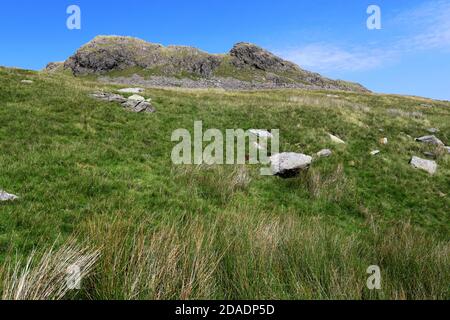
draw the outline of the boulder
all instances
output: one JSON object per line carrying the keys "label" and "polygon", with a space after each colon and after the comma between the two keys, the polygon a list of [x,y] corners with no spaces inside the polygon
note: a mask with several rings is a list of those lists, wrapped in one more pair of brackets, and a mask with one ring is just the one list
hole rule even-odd
{"label": "boulder", "polygon": [[445,146],[444,149],[448,152],[446,153],[450,154],[450,146]]}
{"label": "boulder", "polygon": [[321,158],[326,157],[328,157],[332,155],[332,151],[329,149],[324,149],[320,151],[317,154],[317,156]]}
{"label": "boulder", "polygon": [[308,169],[312,161],[312,157],[303,154],[295,153],[280,153],[282,154],[277,154],[270,157],[271,166],[272,174],[279,177],[284,178],[289,178],[294,177],[299,174],[300,171]]}
{"label": "boulder", "polygon": [[435,136],[433,135],[429,135],[431,136],[425,136],[418,138],[416,138],[416,141],[424,143],[426,143],[440,146],[444,146],[444,143],[439,139]]}
{"label": "boulder", "polygon": [[437,164],[435,161],[423,159],[419,158],[420,157],[413,156],[410,162],[411,166],[413,166],[415,168],[423,170],[427,172],[432,175],[436,173],[437,169]]}
{"label": "boulder", "polygon": [[137,101],[129,100],[122,104],[123,107],[129,111],[137,113],[145,112],[152,113],[156,112],[156,110],[149,102],[145,101]]}
{"label": "boulder", "polygon": [[1,202],[8,201],[12,201],[18,199],[18,197],[16,195],[10,194],[2,190],[0,190],[0,200]]}

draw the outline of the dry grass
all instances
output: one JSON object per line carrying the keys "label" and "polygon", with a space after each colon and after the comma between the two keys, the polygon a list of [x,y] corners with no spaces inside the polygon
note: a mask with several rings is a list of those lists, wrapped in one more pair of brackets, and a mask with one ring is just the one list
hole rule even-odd
{"label": "dry grass", "polygon": [[22,260],[14,261],[10,261],[3,266],[0,270],[0,274],[3,281],[2,294],[2,299],[7,300],[55,300],[65,298],[71,289],[70,283],[74,283],[78,280],[71,277],[72,271],[79,271],[78,275],[81,281],[90,275],[93,267],[100,255],[100,251],[77,245],[75,241],[71,240],[57,249],[53,247],[49,249],[40,256],[34,251],[23,264]]}

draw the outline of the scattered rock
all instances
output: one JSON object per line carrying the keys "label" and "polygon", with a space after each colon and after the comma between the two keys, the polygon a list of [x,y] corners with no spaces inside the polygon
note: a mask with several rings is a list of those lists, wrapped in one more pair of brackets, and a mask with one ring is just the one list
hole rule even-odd
{"label": "scattered rock", "polygon": [[374,156],[380,153],[382,151],[378,150],[373,150],[375,151],[371,151],[370,153],[373,157]]}
{"label": "scattered rock", "polygon": [[91,94],[91,98],[92,97],[96,99],[111,102],[116,102],[123,103],[127,101],[128,100],[124,97],[120,95],[111,93],[100,92],[96,92],[96,93]]}
{"label": "scattered rock", "polygon": [[436,159],[437,156],[435,156],[437,155],[431,152],[424,152],[423,154],[427,157],[432,159]]}
{"label": "scattered rock", "polygon": [[320,151],[317,154],[317,156],[322,158],[323,157],[328,157],[332,155],[332,151],[329,149],[324,149]]}
{"label": "scattered rock", "polygon": [[430,104],[422,104],[419,106],[427,108],[431,108],[434,106]]}
{"label": "scattered rock", "polygon": [[18,196],[11,194],[8,193],[2,190],[0,190],[0,201],[4,202],[5,201],[12,201],[18,199]]}
{"label": "scattered rock", "polygon": [[444,149],[448,152],[446,153],[450,154],[450,146],[445,146]]}
{"label": "scattered rock", "polygon": [[435,134],[439,132],[440,130],[436,128],[431,128],[427,129],[427,131],[433,134]]}
{"label": "scattered rock", "polygon": [[128,99],[120,95],[111,93],[98,92],[90,95],[94,98],[104,101],[121,103],[122,107],[129,111],[138,113],[145,112],[153,113],[157,110],[150,104],[151,99],[147,99],[146,101],[144,97],[138,95],[134,95],[129,98]]}
{"label": "scattered rock", "polygon": [[26,84],[32,84],[35,83],[31,80],[21,80],[21,83]]}
{"label": "scattered rock", "polygon": [[295,153],[280,153],[282,154],[277,154],[270,157],[271,165],[271,169],[273,174],[282,178],[290,178],[298,175],[300,171],[308,169],[312,161],[312,157],[303,154]]}
{"label": "scattered rock", "polygon": [[332,141],[338,144],[346,144],[345,141],[344,141],[338,137],[332,134],[329,134],[330,137]]}
{"label": "scattered rock", "polygon": [[388,143],[388,138],[381,138],[383,139],[379,139],[381,140],[379,141],[381,145],[387,145]]}
{"label": "scattered rock", "polygon": [[145,98],[139,95],[135,95],[137,94],[131,96],[127,99],[129,100],[136,101],[145,101]]}
{"label": "scattered rock", "polygon": [[444,143],[435,136],[433,135],[429,136],[424,136],[416,139],[416,141],[424,143],[426,143],[440,146],[444,146]]}
{"label": "scattered rock", "polygon": [[250,128],[249,133],[254,135],[258,137],[268,138],[272,138],[273,137],[272,133],[266,130],[255,129],[251,129]]}
{"label": "scattered rock", "polygon": [[410,164],[414,167],[425,171],[432,175],[436,173],[437,169],[437,164],[435,161],[422,159],[418,157],[414,156],[413,156],[410,162]]}
{"label": "scattered rock", "polygon": [[136,94],[140,93],[144,91],[144,89],[140,88],[126,88],[122,89],[119,89],[118,92],[123,93],[131,93]]}

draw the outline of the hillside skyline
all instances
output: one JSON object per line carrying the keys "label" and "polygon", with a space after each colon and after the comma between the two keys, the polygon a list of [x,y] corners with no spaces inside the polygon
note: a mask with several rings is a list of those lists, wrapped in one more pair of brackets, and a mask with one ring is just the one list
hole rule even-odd
{"label": "hillside skyline", "polygon": [[[450,48],[450,24],[446,18],[450,12],[450,0],[425,1],[421,0],[405,1],[385,1],[338,4],[332,1],[323,0],[312,3],[304,1],[284,1],[276,4],[272,1],[261,1],[256,8],[253,3],[240,3],[233,1],[208,3],[200,0],[193,4],[185,4],[180,1],[171,2],[155,1],[151,3],[135,0],[128,1],[125,11],[122,6],[112,5],[105,1],[66,1],[56,4],[50,1],[35,2],[24,0],[4,3],[0,22],[5,48],[0,54],[0,65],[36,70],[43,69],[48,62],[64,60],[84,44],[101,34],[131,36],[155,43],[192,46],[211,53],[226,53],[236,42],[250,42],[269,50],[309,71],[317,72],[329,78],[357,82],[376,92],[412,95],[444,100],[450,100],[450,90],[447,79],[450,72],[449,52]],[[367,8],[374,3],[381,9],[381,30],[369,30],[366,25],[368,17]],[[77,5],[81,11],[81,30],[69,30],[66,25],[69,16],[66,12],[69,5]],[[22,19],[18,20],[8,14],[14,7],[24,7]],[[23,21],[35,21],[34,28]]]}

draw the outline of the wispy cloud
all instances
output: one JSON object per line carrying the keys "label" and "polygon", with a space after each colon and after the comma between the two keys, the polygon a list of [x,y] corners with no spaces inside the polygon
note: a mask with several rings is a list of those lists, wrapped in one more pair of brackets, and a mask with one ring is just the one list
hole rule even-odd
{"label": "wispy cloud", "polygon": [[358,71],[374,69],[383,65],[386,61],[394,58],[396,52],[390,51],[383,51],[377,48],[361,47],[346,48],[322,43],[316,43],[297,48],[292,48],[277,52],[283,57],[288,60],[292,61],[305,68],[309,68],[313,70],[322,71]]}
{"label": "wispy cloud", "polygon": [[387,28],[397,28],[402,30],[402,35],[395,40],[387,41],[382,44],[360,44],[356,46],[344,46],[330,43],[311,43],[303,46],[293,47],[277,51],[281,56],[298,64],[303,67],[323,72],[340,71],[365,71],[385,66],[407,53],[429,50],[444,49],[450,49],[450,0],[439,0],[428,2],[415,8],[401,13],[390,21],[386,21]]}

